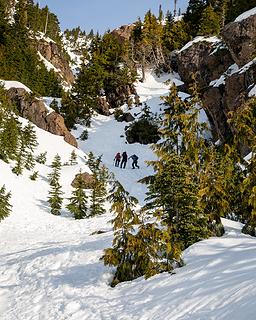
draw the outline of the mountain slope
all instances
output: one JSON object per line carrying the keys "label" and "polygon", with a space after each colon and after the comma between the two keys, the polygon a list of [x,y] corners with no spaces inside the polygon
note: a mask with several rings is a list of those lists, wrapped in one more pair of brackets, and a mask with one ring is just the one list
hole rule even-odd
{"label": "mountain slope", "polygon": [[[49,188],[46,177],[50,170],[49,166],[55,154],[59,153],[63,162],[68,161],[73,147],[64,142],[62,138],[36,128],[39,145],[37,153],[48,151],[46,165],[37,165],[40,175],[37,181],[30,181],[28,172],[17,178],[11,171],[10,165],[0,162],[0,185],[5,183],[8,190],[12,192],[13,213],[0,224],[0,318],[4,320],[62,320],[66,319],[77,320],[181,320],[229,320],[254,319],[256,290],[254,283],[256,268],[256,239],[240,233],[241,224],[225,220],[226,234],[220,238],[212,238],[197,243],[186,250],[183,256],[186,265],[182,268],[176,269],[174,274],[163,273],[146,280],[140,278],[134,281],[120,284],[114,288],[109,287],[112,272],[111,268],[104,267],[103,262],[99,260],[105,248],[110,247],[113,235],[110,220],[112,216],[109,212],[103,216],[75,221],[64,208],[61,216],[50,215],[47,198]],[[126,187],[143,202],[145,194],[144,187],[136,184],[137,179],[149,173],[151,169],[142,162],[154,157],[148,146],[134,145],[127,145],[120,136],[125,124],[117,122],[110,118],[100,116],[95,119],[89,133],[89,140],[80,144],[85,151],[93,150],[98,154],[103,153],[103,162],[111,168]],[[139,90],[142,98],[157,111],[160,96],[167,93],[169,87],[149,74],[146,82],[139,85]],[[129,153],[136,152],[140,156],[141,170],[113,168],[112,160],[115,152],[125,148]],[[78,157],[78,164],[73,166],[62,166],[61,182],[67,198],[71,191],[70,183],[81,167],[83,171],[89,171],[84,160],[85,154],[80,150],[76,150]],[[101,234],[94,234],[99,230],[105,231]],[[82,128],[78,128],[77,135]]]}

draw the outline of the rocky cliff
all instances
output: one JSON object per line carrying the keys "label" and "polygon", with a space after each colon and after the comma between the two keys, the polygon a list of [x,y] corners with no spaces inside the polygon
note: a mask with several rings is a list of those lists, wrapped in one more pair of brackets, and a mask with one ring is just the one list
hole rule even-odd
{"label": "rocky cliff", "polygon": [[55,112],[49,112],[46,107],[43,101],[28,94],[26,90],[21,88],[12,88],[7,91],[7,95],[12,103],[15,104],[21,116],[29,120],[40,128],[56,135],[63,136],[65,141],[77,148],[77,142],[75,138],[68,130],[65,125],[64,120],[62,116]]}
{"label": "rocky cliff", "polygon": [[124,42],[130,39],[131,35],[135,25],[134,24],[130,24],[128,25],[124,25],[118,28],[114,29],[111,33],[113,35],[121,42]]}
{"label": "rocky cliff", "polygon": [[244,101],[248,99],[248,94],[256,81],[256,14],[251,14],[228,24],[224,28],[219,39],[215,37],[209,38],[200,37],[188,44],[176,54],[174,66],[184,82],[187,90],[192,82],[192,74],[194,74],[198,84],[202,97],[202,103],[211,123],[216,139],[220,139],[224,140],[234,130],[227,122],[229,112],[237,109]]}
{"label": "rocky cliff", "polygon": [[63,85],[70,86],[74,81],[74,76],[71,69],[69,65],[68,58],[65,54],[55,42],[43,37],[39,37],[41,38],[37,38],[36,43],[37,49],[39,53],[46,61],[44,61],[47,65],[48,63],[48,68],[51,68],[50,63],[62,82],[65,84]]}

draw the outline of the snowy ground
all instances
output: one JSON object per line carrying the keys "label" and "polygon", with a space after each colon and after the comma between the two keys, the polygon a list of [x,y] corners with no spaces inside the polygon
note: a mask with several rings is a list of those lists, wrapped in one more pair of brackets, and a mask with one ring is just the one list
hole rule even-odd
{"label": "snowy ground", "polygon": [[[91,151],[96,155],[102,155],[103,162],[116,177],[133,196],[137,197],[140,203],[143,203],[147,189],[144,185],[136,183],[138,180],[153,173],[152,168],[147,166],[145,161],[155,159],[155,156],[149,145],[142,145],[137,143],[133,144],[127,144],[125,137],[125,126],[130,124],[126,122],[117,122],[112,115],[109,117],[105,116],[99,115],[93,118],[92,125],[88,130],[89,135],[89,139],[85,141],[78,140],[79,146],[83,151],[87,153]],[[170,83],[180,84],[182,82],[173,76],[164,76],[160,78],[155,77],[150,73],[146,73],[146,81],[143,83],[138,82],[136,86],[137,93],[139,94],[141,102],[146,102],[153,113],[160,113],[163,106],[159,105],[162,103],[161,96],[168,95],[170,84],[165,84],[165,81],[170,80]],[[132,159],[128,160],[126,169],[115,168],[113,158],[118,151],[122,154],[126,150],[128,157],[135,153],[139,158],[140,169],[133,170],[131,165]],[[130,110],[124,110],[132,113],[136,117],[141,111],[142,107],[137,107]],[[82,126],[77,126],[77,130],[71,132],[78,138],[84,129]]]}
{"label": "snowy ground", "polygon": [[[46,165],[37,165],[40,175],[39,180],[32,182],[27,171],[23,177],[17,177],[11,173],[10,165],[0,161],[0,186],[5,183],[7,190],[11,190],[12,196],[13,213],[0,224],[0,320],[231,320],[254,320],[256,316],[256,288],[255,284],[256,262],[256,239],[240,233],[241,224],[225,220],[226,234],[220,238],[212,238],[193,245],[184,252],[185,267],[178,269],[174,275],[166,273],[145,280],[141,278],[134,281],[121,284],[114,288],[108,286],[112,270],[105,267],[99,259],[102,255],[103,249],[111,245],[112,237],[111,225],[107,222],[112,218],[109,213],[99,217],[75,221],[64,208],[61,217],[50,215],[47,202],[48,186],[46,176],[50,169],[49,165],[56,153],[60,154],[63,162],[68,161],[73,147],[65,143],[62,138],[37,129],[39,148],[36,153],[48,151],[48,159]],[[94,150],[97,154],[104,154],[103,161],[114,170],[116,175],[133,194],[143,200],[145,190],[134,182],[142,176],[149,173],[151,169],[146,167],[142,161],[154,157],[148,146],[126,145],[124,139],[120,137],[124,124],[115,122],[112,118],[98,117],[94,121],[89,140],[80,146],[86,151]],[[139,88],[146,101],[158,109],[159,96],[167,93],[168,87],[151,78]],[[141,170],[133,170],[129,168],[124,170],[113,168],[112,163],[115,152],[125,150],[129,153],[138,153],[140,157]],[[79,164],[72,166],[63,166],[61,180],[66,198],[71,194],[70,183],[80,168],[89,171],[84,161],[84,152],[77,150]],[[92,234],[99,229],[106,232],[101,234]]]}

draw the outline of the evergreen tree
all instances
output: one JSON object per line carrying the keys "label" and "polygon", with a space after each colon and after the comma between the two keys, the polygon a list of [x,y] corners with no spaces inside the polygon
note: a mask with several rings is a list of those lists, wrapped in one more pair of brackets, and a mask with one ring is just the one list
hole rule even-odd
{"label": "evergreen tree", "polygon": [[0,221],[7,217],[11,213],[11,209],[12,207],[9,202],[11,197],[11,193],[10,192],[6,193],[6,189],[5,186],[2,186],[0,190]]}
{"label": "evergreen tree", "polygon": [[34,171],[32,174],[31,176],[30,174],[30,179],[33,181],[37,180],[38,176],[38,171]]}
{"label": "evergreen tree", "polygon": [[26,158],[25,165],[24,167],[28,170],[32,170],[33,169],[35,165],[35,161],[34,157],[32,153],[28,153]]}
{"label": "evergreen tree", "polygon": [[142,275],[136,265],[138,257],[137,252],[133,250],[134,246],[135,236],[133,235],[134,225],[139,224],[139,219],[134,209],[134,208],[138,202],[136,198],[130,196],[128,192],[124,190],[123,186],[119,182],[115,181],[109,196],[108,200],[112,203],[111,207],[111,211],[115,213],[115,217],[112,221],[114,230],[113,248],[105,249],[103,259],[105,265],[111,265],[117,267],[114,277],[111,284],[113,286],[122,281],[131,280]]}
{"label": "evergreen tree", "polygon": [[74,149],[71,153],[70,160],[69,161],[70,165],[74,165],[78,163],[77,160],[77,156],[75,151]]}
{"label": "evergreen tree", "polygon": [[74,215],[75,219],[82,219],[88,216],[87,197],[84,191],[84,183],[83,179],[81,175],[81,169],[77,180],[77,184],[75,189],[76,190],[72,191],[72,196],[69,200],[71,202],[67,205],[67,209]]}
{"label": "evergreen tree", "polygon": [[43,152],[45,153],[40,153],[36,158],[36,162],[38,162],[40,164],[45,164],[47,159],[46,157],[47,153],[47,151]]}
{"label": "evergreen tree", "polygon": [[199,27],[198,34],[201,35],[218,35],[220,31],[221,23],[220,18],[221,20],[221,15],[214,11],[213,7],[210,5],[203,10],[201,18],[199,23]]}
{"label": "evergreen tree", "polygon": [[[11,105],[6,96],[4,89],[0,87],[0,157],[3,161],[7,162],[14,159],[17,151],[18,143],[20,136],[20,125],[16,116],[14,107]],[[10,136],[10,132],[12,133]]]}
{"label": "evergreen tree", "polygon": [[181,20],[176,21],[171,19],[167,16],[165,24],[163,27],[163,45],[165,49],[165,53],[166,55],[170,53],[172,51],[181,49],[187,42],[191,40],[191,36],[189,34],[187,30],[187,26],[183,19]]}
{"label": "evergreen tree", "polygon": [[100,162],[99,162],[92,171],[93,171],[93,183],[91,196],[90,198],[91,202],[90,211],[90,215],[93,216],[103,214],[106,212],[104,205],[107,193],[107,185],[108,171],[106,167],[101,165]]}
{"label": "evergreen tree", "polygon": [[54,158],[54,159],[51,165],[52,171],[48,176],[49,182],[51,188],[49,192],[48,202],[49,202],[51,209],[51,213],[55,215],[60,215],[60,211],[62,206],[63,199],[62,196],[63,192],[61,190],[61,186],[59,182],[61,165],[61,159],[59,155],[57,154]]}
{"label": "evergreen tree", "polygon": [[190,33],[192,36],[193,37],[197,35],[199,27],[199,21],[201,20],[203,11],[207,5],[207,1],[205,0],[189,0],[189,4],[188,5],[187,10],[184,16],[184,22],[188,24],[188,28],[190,31]]}
{"label": "evergreen tree", "polygon": [[38,144],[36,134],[34,129],[32,125],[30,123],[21,129],[21,134],[17,152],[15,160],[16,160],[16,164],[12,171],[16,174],[18,175],[22,174],[24,167],[25,167],[29,170],[33,168],[34,163],[34,159],[33,154],[34,150]]}
{"label": "evergreen tree", "polygon": [[240,186],[241,186],[242,199],[243,207],[243,216],[245,225],[242,231],[251,235],[256,236],[256,210],[255,204],[256,168],[256,115],[256,98],[251,98],[239,108],[234,112],[230,112],[230,118],[229,122],[234,126],[235,132],[234,142],[238,150],[241,149],[241,146],[246,147],[251,151],[251,157],[248,163],[244,162],[245,168],[245,176],[243,181]]}

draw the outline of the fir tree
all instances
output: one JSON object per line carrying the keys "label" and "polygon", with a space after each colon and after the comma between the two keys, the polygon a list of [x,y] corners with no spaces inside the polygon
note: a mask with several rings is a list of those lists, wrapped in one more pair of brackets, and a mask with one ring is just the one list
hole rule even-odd
{"label": "fir tree", "polygon": [[138,201],[136,198],[130,196],[128,192],[124,190],[123,186],[119,182],[115,181],[109,196],[108,200],[112,203],[111,207],[111,211],[115,213],[115,217],[112,221],[114,230],[114,234],[113,247],[105,250],[102,258],[105,265],[111,265],[116,267],[117,269],[111,284],[113,286],[122,281],[126,281],[131,280],[143,274],[141,274],[136,265],[138,256],[136,251],[133,250],[135,237],[133,234],[134,226],[139,223],[139,219],[134,209]]}
{"label": "fir tree", "polygon": [[33,181],[37,180],[38,176],[38,171],[34,171],[30,176],[30,179]]}
{"label": "fir tree", "polygon": [[75,151],[74,149],[71,153],[70,160],[69,161],[70,165],[74,165],[77,164],[77,156]]}
{"label": "fir tree", "polygon": [[216,13],[211,5],[209,5],[203,10],[202,15],[200,20],[198,34],[201,35],[218,35],[220,31],[221,24],[220,20],[221,18],[220,14]]}
{"label": "fir tree", "polygon": [[73,197],[69,198],[70,203],[67,205],[67,209],[74,215],[75,219],[82,219],[88,216],[87,198],[86,194],[84,190],[84,182],[81,173],[81,169],[77,180],[77,182],[76,187],[74,191],[72,191],[72,196]]}
{"label": "fir tree", "polygon": [[25,165],[24,167],[28,170],[32,170],[33,169],[35,165],[35,161],[34,157],[32,153],[28,153],[26,158]]}
{"label": "fir tree", "polygon": [[98,159],[97,158],[95,166],[93,170],[93,182],[91,196],[90,198],[91,202],[90,211],[90,215],[93,216],[103,214],[106,212],[104,205],[107,193],[107,187],[108,171],[106,167],[101,165],[101,161],[97,163]]}
{"label": "fir tree", "polygon": [[[21,134],[20,138],[17,152],[16,157],[16,164],[12,171],[16,174],[18,175],[22,174],[24,167],[26,166],[27,170],[33,168],[34,161],[33,156],[33,152],[37,145],[38,145],[36,136],[35,131],[32,125],[30,123],[21,129]],[[28,159],[30,161],[27,163]]]}
{"label": "fir tree", "polygon": [[35,160],[40,164],[45,164],[47,159],[46,156],[47,155],[47,151],[43,152],[45,153],[40,153],[36,158]]}
{"label": "fir tree", "polygon": [[56,155],[51,165],[52,171],[48,176],[49,182],[51,188],[49,192],[48,202],[49,202],[51,209],[51,213],[55,215],[60,215],[60,211],[62,206],[63,199],[62,196],[63,192],[61,190],[61,186],[59,182],[61,165],[61,159],[59,155]]}
{"label": "fir tree", "polygon": [[0,221],[7,217],[11,213],[11,209],[12,207],[9,202],[11,197],[11,193],[10,192],[6,193],[6,189],[5,186],[2,186],[0,190]]}
{"label": "fir tree", "polygon": [[256,210],[255,204],[256,168],[256,115],[256,98],[251,98],[233,113],[230,113],[230,117],[229,121],[235,129],[235,133],[234,142],[238,150],[241,149],[241,146],[245,146],[251,150],[251,157],[248,163],[244,162],[245,168],[246,173],[243,181],[240,186],[241,194],[242,192],[243,212],[243,216],[245,225],[242,231],[251,235],[256,236]]}
{"label": "fir tree", "polygon": [[3,161],[7,162],[10,160],[14,160],[17,152],[18,145],[20,138],[20,134],[21,128],[17,118],[15,114],[15,110],[8,100],[4,89],[0,87],[0,157]]}

